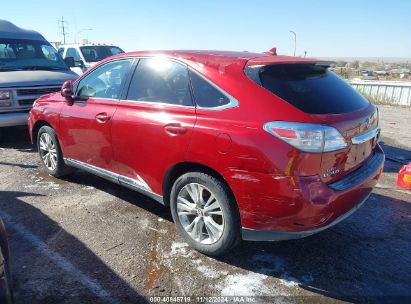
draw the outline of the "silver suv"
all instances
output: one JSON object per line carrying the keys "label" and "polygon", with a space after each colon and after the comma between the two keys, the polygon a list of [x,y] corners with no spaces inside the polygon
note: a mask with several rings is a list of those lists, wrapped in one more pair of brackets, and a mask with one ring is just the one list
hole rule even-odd
{"label": "silver suv", "polygon": [[28,113],[32,106],[34,101],[40,96],[49,93],[59,91],[62,84],[67,80],[73,80],[78,76],[69,69],[59,54],[42,35],[35,31],[22,29],[9,22],[4,20],[0,20],[0,127],[18,126],[27,124]]}

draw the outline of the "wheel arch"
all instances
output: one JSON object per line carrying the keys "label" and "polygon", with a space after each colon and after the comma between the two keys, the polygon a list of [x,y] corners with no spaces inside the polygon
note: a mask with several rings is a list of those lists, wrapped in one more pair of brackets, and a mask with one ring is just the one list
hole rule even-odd
{"label": "wheel arch", "polygon": [[42,126],[48,126],[54,130],[53,126],[46,121],[44,120],[39,120],[37,121],[36,121],[32,128],[31,133],[31,135],[32,143],[35,144],[37,143],[37,138],[38,132]]}
{"label": "wheel arch", "polygon": [[162,188],[163,194],[163,200],[165,205],[169,207],[170,201],[170,195],[171,189],[175,181],[182,175],[189,172],[200,172],[208,174],[216,178],[222,182],[226,185],[230,192],[229,194],[236,203],[237,205],[234,194],[230,186],[223,176],[216,170],[208,166],[199,163],[191,162],[182,162],[172,166],[172,167],[167,170],[163,178]]}

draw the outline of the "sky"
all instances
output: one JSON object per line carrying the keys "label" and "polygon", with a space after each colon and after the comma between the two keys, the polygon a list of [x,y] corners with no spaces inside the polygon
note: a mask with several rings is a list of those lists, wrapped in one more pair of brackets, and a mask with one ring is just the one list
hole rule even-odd
{"label": "sky", "polygon": [[410,22],[411,0],[247,0],[190,0],[148,0],[144,1],[132,0],[99,1],[95,0],[72,0],[64,2],[18,0],[1,3],[0,19],[5,19],[21,27],[39,31],[50,41],[63,41],[57,20],[63,17],[67,22],[68,42],[87,38],[91,42],[118,45],[126,51],[143,50],[188,49],[255,51],[261,52],[276,47],[279,54],[292,55],[294,51],[294,35],[289,31],[294,31],[297,36],[296,55],[303,55],[306,50],[308,57],[392,57],[411,58],[411,27]]}

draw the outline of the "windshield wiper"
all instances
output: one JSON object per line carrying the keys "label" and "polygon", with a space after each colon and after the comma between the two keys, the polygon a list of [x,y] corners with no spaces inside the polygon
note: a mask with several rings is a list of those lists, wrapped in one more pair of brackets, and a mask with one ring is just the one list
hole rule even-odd
{"label": "windshield wiper", "polygon": [[61,67],[44,66],[26,66],[22,68],[25,70],[66,70],[65,68]]}
{"label": "windshield wiper", "polygon": [[7,68],[0,68],[0,71],[21,71],[25,69],[21,68],[11,68],[5,67]]}

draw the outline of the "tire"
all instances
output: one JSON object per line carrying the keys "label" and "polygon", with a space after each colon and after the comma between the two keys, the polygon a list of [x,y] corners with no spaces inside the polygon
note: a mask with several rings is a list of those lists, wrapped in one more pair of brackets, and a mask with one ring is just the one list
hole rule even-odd
{"label": "tire", "polygon": [[[240,218],[237,205],[227,185],[218,179],[205,173],[199,172],[190,172],[179,177],[175,182],[171,190],[170,197],[170,204],[172,216],[178,231],[189,245],[201,253],[211,256],[218,256],[232,249],[240,240]],[[201,197],[196,203],[194,197]],[[197,196],[198,192],[202,194]]]}
{"label": "tire", "polygon": [[13,282],[11,272],[11,267],[10,262],[7,262],[5,266],[5,280],[6,298],[4,302],[8,304],[10,304],[14,303],[14,299]]}
{"label": "tire", "polygon": [[59,142],[56,135],[54,131],[50,126],[44,126],[39,129],[37,136],[37,146],[40,158],[47,173],[55,177],[60,177],[70,173],[74,170],[65,164],[63,158]]}

